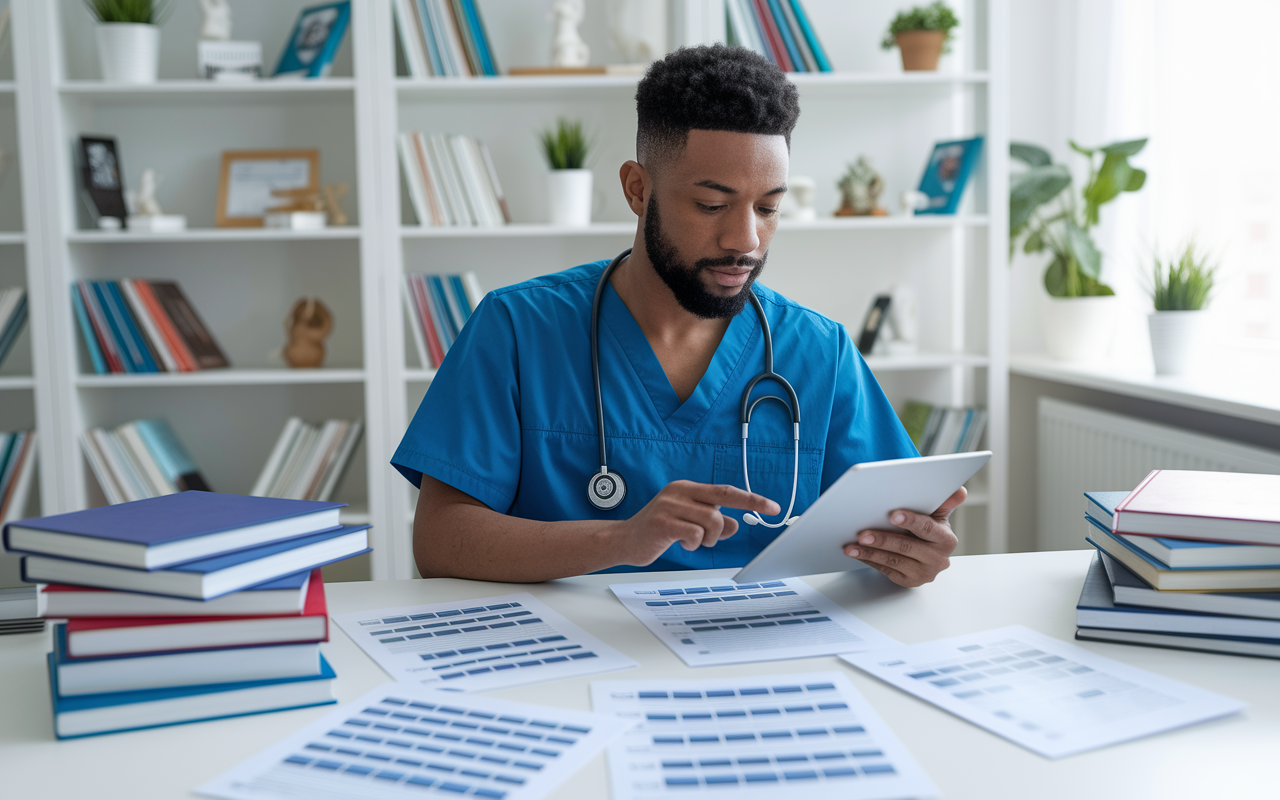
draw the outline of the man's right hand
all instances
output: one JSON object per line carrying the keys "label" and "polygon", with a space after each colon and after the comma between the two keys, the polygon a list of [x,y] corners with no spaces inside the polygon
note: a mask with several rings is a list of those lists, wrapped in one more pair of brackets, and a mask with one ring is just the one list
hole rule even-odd
{"label": "man's right hand", "polygon": [[665,552],[672,543],[679,542],[685,550],[692,551],[701,546],[712,547],[720,540],[732,536],[738,529],[737,520],[722,515],[720,508],[724,506],[771,515],[780,514],[781,508],[771,499],[728,485],[704,484],[683,480],[669,483],[643,508],[620,526],[620,550],[627,555],[624,563],[634,566],[648,566]]}

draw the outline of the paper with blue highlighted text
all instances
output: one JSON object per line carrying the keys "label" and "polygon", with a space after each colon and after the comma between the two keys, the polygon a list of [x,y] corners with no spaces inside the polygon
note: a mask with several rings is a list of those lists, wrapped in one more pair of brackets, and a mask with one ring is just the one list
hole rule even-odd
{"label": "paper with blue highlighted text", "polygon": [[589,761],[633,722],[606,716],[455,693],[402,683],[381,685],[355,701],[332,712],[198,788],[196,793],[228,800],[316,800],[323,798],[370,800],[464,796],[492,800],[531,800],[544,796]]}
{"label": "paper with blue highlighted text", "polygon": [[618,584],[609,586],[625,607],[690,667],[770,661],[857,652],[899,644],[898,642],[854,616],[799,579],[790,579],[738,585],[730,581],[705,579],[643,584]]}
{"label": "paper with blue highlighted text", "polygon": [[1236,713],[1246,706],[1240,701],[1118,662],[1019,625],[880,651],[841,656],[852,665],[987,730],[1048,758],[1063,757]]}
{"label": "paper with blue highlighted text", "polygon": [[935,786],[898,739],[841,672],[820,672],[721,679],[622,681],[596,681],[591,684],[593,710],[636,724],[607,749],[613,800],[659,800],[699,792],[707,796],[748,800],[798,796],[810,800],[884,800],[935,796]]}
{"label": "paper with blue highlighted text", "polygon": [[512,595],[346,613],[332,616],[335,622],[395,680],[456,691],[483,691],[557,679],[634,668],[637,663],[595,638],[526,592]]}

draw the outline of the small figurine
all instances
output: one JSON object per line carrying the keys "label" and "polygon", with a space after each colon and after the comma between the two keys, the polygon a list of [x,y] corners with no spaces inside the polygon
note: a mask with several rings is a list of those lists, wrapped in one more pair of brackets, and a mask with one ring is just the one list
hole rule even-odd
{"label": "small figurine", "polygon": [[782,217],[800,222],[813,221],[816,217],[816,211],[813,200],[816,183],[814,179],[808,176],[797,175],[788,177],[788,190],[783,200],[782,207]]}
{"label": "small figurine", "polygon": [[333,327],[332,313],[317,297],[300,298],[295,304],[285,322],[288,340],[283,352],[284,359],[292,368],[319,368],[325,359],[325,341]]}
{"label": "small figurine", "polygon": [[841,193],[841,207],[835,212],[835,216],[887,216],[888,211],[878,205],[878,200],[884,189],[884,180],[874,169],[865,156],[860,156],[856,162],[848,167],[838,183]]}
{"label": "small figurine", "polygon": [[585,67],[589,61],[590,49],[581,37],[577,29],[584,19],[585,13],[584,0],[555,0],[552,7],[552,15],[555,22],[555,31],[552,50],[551,65],[555,67]]}
{"label": "small figurine", "polygon": [[138,190],[132,194],[134,214],[138,216],[161,216],[163,212],[156,197],[156,193],[158,186],[158,179],[156,171],[151,168],[145,168],[139,177]]}
{"label": "small figurine", "polygon": [[349,220],[341,205],[341,199],[349,188],[349,184],[345,183],[323,185],[323,196],[322,208],[328,215],[328,224],[332,226],[344,226],[349,224]]}
{"label": "small figurine", "polygon": [[227,41],[231,39],[232,27],[231,9],[228,0],[199,0],[203,18],[198,39],[209,41]]}
{"label": "small figurine", "polygon": [[919,351],[919,317],[917,297],[913,286],[907,282],[893,285],[890,290],[891,298],[887,320],[891,335],[885,343],[885,351],[887,355],[895,356],[912,355]]}

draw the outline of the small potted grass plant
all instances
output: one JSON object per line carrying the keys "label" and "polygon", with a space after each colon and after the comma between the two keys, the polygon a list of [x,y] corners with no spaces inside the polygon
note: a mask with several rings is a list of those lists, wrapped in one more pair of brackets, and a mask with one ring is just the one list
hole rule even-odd
{"label": "small potted grass plant", "polygon": [[900,49],[904,71],[929,71],[936,70],[941,53],[950,52],[949,44],[952,38],[952,29],[958,27],[959,23],[954,11],[940,0],[929,5],[914,7],[907,11],[899,12],[892,22],[881,44],[883,49],[888,50],[896,46]]}
{"label": "small potted grass plant", "polygon": [[1220,265],[1189,240],[1175,257],[1163,262],[1158,256],[1153,259],[1149,290],[1155,308],[1149,317],[1149,328],[1155,372],[1160,375],[1179,375],[1193,370],[1198,364],[1205,340],[1206,306],[1213,289]]}
{"label": "small potted grass plant", "polygon": [[159,27],[170,11],[169,0],[84,0],[85,5],[97,20],[96,35],[102,78],[105,82],[134,84],[154,83],[157,78],[159,39]]}
{"label": "small potted grass plant", "polygon": [[551,224],[580,227],[589,226],[591,221],[593,182],[593,174],[585,165],[591,145],[584,132],[581,121],[569,121],[560,117],[554,128],[542,131],[539,137],[550,170],[548,198]]}

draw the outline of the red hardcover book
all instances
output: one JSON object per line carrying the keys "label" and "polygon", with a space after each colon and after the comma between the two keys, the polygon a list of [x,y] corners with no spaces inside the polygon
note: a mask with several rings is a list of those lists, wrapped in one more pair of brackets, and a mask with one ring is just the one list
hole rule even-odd
{"label": "red hardcover book", "polygon": [[785,72],[796,71],[792,63],[780,32],[769,8],[766,0],[753,0],[761,23],[762,31],[768,38],[771,49],[775,55],[779,67]]}
{"label": "red hardcover book", "polygon": [[1180,470],[1154,470],[1117,506],[1113,515],[1113,531],[1121,533],[1249,544],[1280,545],[1280,475]]}
{"label": "red hardcover book", "polygon": [[419,323],[423,328],[429,354],[437,369],[442,363],[445,355],[443,347],[437,335],[426,287],[422,275],[414,275],[410,281],[414,294],[414,303],[419,315]]}
{"label": "red hardcover book", "polygon": [[68,655],[71,659],[115,655],[229,648],[257,645],[328,641],[328,617],[322,578],[318,569],[312,572],[302,613],[264,616],[146,617],[71,618],[67,624]]}
{"label": "red hardcover book", "polygon": [[133,280],[132,283],[138,295],[178,365],[180,371],[194,371],[198,368],[194,357],[174,326],[172,321],[162,308],[149,283],[144,280]]}

